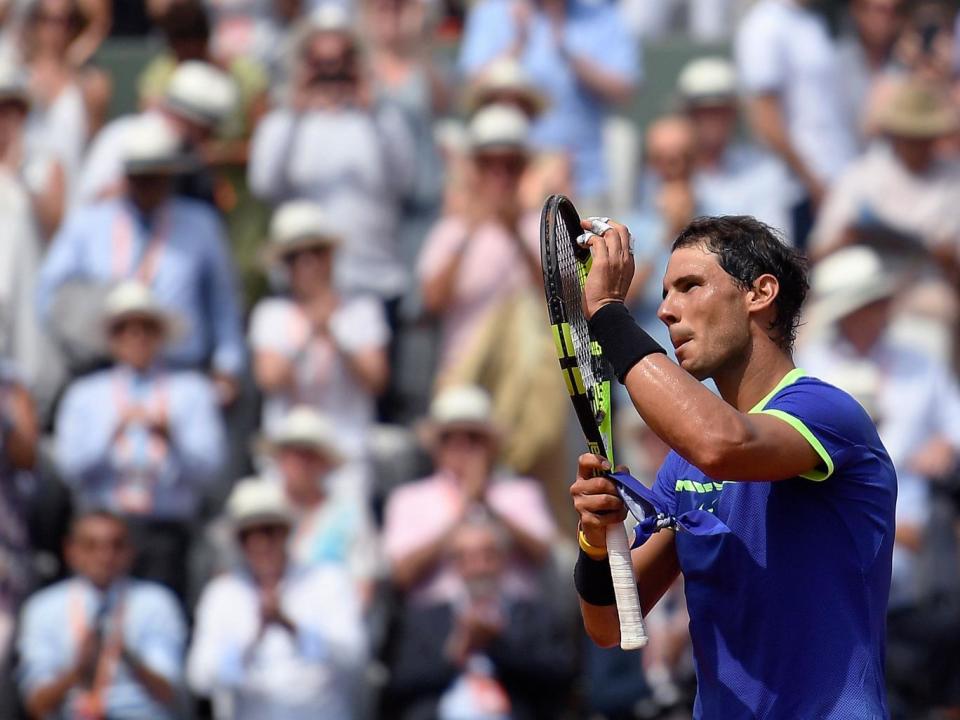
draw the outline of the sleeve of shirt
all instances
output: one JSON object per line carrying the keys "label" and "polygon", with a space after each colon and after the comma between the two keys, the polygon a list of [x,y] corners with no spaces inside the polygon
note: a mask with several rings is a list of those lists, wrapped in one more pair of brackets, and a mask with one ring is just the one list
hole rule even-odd
{"label": "sleeve of shirt", "polygon": [[333,315],[330,321],[330,331],[337,345],[345,352],[350,354],[372,349],[383,348],[389,343],[390,333],[383,305],[377,300],[369,297],[361,297],[345,303],[340,310]]}
{"label": "sleeve of shirt", "polygon": [[153,671],[161,675],[174,685],[180,684],[181,679],[187,631],[183,616],[173,595],[163,587],[149,588],[148,601],[145,605],[142,625],[135,629],[132,641],[134,651],[142,662]]}
{"label": "sleeve of shirt", "polygon": [[743,89],[749,94],[761,94],[775,92],[782,88],[786,79],[786,69],[782,43],[775,27],[766,16],[753,12],[745,18],[735,38],[734,53],[739,79]]}
{"label": "sleeve of shirt", "polygon": [[850,449],[865,442],[865,426],[873,427],[872,423],[861,406],[851,397],[840,389],[826,384],[800,382],[789,386],[783,390],[760,412],[777,418],[787,423],[803,436],[821,459],[821,466],[800,476],[813,481],[824,481],[845,465]]}
{"label": "sleeve of shirt", "polygon": [[359,669],[367,653],[367,641],[362,619],[361,605],[354,588],[354,582],[342,569],[332,566],[326,566],[315,571],[307,588],[309,595],[302,598],[305,604],[298,604],[302,609],[309,608],[309,612],[295,618],[300,649],[304,657],[320,662],[330,662],[343,671],[351,672]]}
{"label": "sleeve of shirt", "polygon": [[206,377],[191,373],[179,379],[176,396],[172,399],[176,404],[176,416],[171,419],[170,427],[176,454],[182,469],[191,481],[212,481],[221,467],[225,456],[225,432],[219,408],[213,388]]}
{"label": "sleeve of shirt", "polygon": [[201,212],[198,205],[197,220],[205,225],[205,233],[208,237],[207,244],[206,282],[205,286],[208,317],[212,326],[213,344],[212,364],[215,369],[229,375],[239,375],[243,368],[245,360],[245,347],[234,264],[228,250],[228,242],[225,231],[218,218],[204,207]]}
{"label": "sleeve of shirt", "polygon": [[511,15],[511,5],[504,0],[482,0],[472,6],[467,16],[458,64],[461,72],[467,78],[475,74],[491,61],[506,51],[514,40],[516,33],[515,24]]}
{"label": "sleeve of shirt", "polygon": [[96,396],[95,378],[87,378],[78,381],[68,388],[57,414],[55,442],[56,462],[66,482],[74,487],[86,474],[97,470],[107,471],[109,464],[109,455],[117,420],[114,407],[109,398]]}
{"label": "sleeve of shirt", "polygon": [[284,198],[288,184],[287,177],[290,155],[298,118],[290,111],[281,109],[271,112],[259,124],[252,137],[248,170],[248,180],[251,191],[260,199],[272,202],[278,202]]}
{"label": "sleeve of shirt", "polygon": [[291,323],[289,316],[289,307],[283,302],[273,298],[268,298],[258,303],[253,311],[250,323],[250,343],[254,351],[268,351],[276,353],[288,358],[295,357],[300,348],[295,345],[293,341],[294,334],[289,331]]}
{"label": "sleeve of shirt", "polygon": [[21,615],[18,642],[18,650],[20,658],[19,673],[19,683],[22,691],[25,696],[53,680],[64,670],[71,659],[66,653],[67,645],[63,631],[62,617],[54,617],[49,610],[52,606],[50,596],[40,595],[27,602]]}
{"label": "sleeve of shirt", "polygon": [[570,30],[578,30],[573,26],[567,30],[566,45],[572,54],[583,57],[597,64],[609,72],[619,75],[622,79],[632,82],[639,82],[642,78],[643,67],[639,50],[639,42],[630,33],[619,6],[609,5],[598,11],[598,16],[592,23],[591,36],[604,39],[597,43],[582,43],[582,37],[575,37]]}
{"label": "sleeve of shirt", "polygon": [[36,289],[36,301],[41,320],[45,324],[49,322],[50,314],[57,291],[67,281],[80,274],[83,263],[84,239],[84,227],[90,223],[91,216],[82,210],[69,216],[55,236],[41,266]]}
{"label": "sleeve of shirt", "polygon": [[446,218],[441,220],[432,228],[425,241],[417,265],[417,273],[421,280],[425,280],[433,278],[445,268],[460,246],[463,241],[466,230],[463,222],[457,218]]}
{"label": "sleeve of shirt", "polygon": [[232,638],[230,630],[230,604],[229,587],[215,580],[204,590],[197,606],[193,636],[187,660],[186,673],[189,687],[198,694],[208,696],[220,687],[237,686],[243,683],[242,650]]}

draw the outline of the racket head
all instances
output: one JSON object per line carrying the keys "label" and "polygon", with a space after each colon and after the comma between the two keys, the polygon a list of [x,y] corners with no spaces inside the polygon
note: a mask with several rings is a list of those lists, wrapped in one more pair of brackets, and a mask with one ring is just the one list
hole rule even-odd
{"label": "racket head", "polygon": [[547,308],[558,358],[565,382],[590,452],[607,458],[612,465],[614,461],[611,428],[611,392],[613,373],[610,364],[603,356],[601,347],[591,335],[583,304],[583,288],[592,263],[590,249],[577,244],[577,238],[584,232],[580,226],[580,218],[572,202],[565,196],[557,194],[549,197],[542,208],[540,228],[541,254]]}

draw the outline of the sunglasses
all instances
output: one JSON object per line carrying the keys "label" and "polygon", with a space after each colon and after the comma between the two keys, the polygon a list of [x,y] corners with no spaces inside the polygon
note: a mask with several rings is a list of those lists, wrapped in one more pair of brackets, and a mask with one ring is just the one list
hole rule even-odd
{"label": "sunglasses", "polygon": [[487,444],[490,438],[489,434],[478,430],[450,430],[439,433],[439,441],[442,443],[451,443],[457,441],[461,441],[473,445],[478,445]]}
{"label": "sunglasses", "polygon": [[527,160],[525,156],[521,155],[502,155],[481,154],[474,157],[478,168],[483,172],[502,171],[514,175],[520,174],[527,168]]}
{"label": "sunglasses", "polygon": [[162,328],[160,324],[152,320],[136,319],[127,319],[118,321],[110,325],[109,331],[110,337],[118,337],[128,333],[135,332],[144,335],[156,337],[162,334]]}
{"label": "sunglasses", "polygon": [[272,540],[277,540],[286,536],[288,532],[287,526],[279,524],[260,524],[246,527],[237,533],[241,543],[245,543],[252,537],[256,535],[260,535]]}

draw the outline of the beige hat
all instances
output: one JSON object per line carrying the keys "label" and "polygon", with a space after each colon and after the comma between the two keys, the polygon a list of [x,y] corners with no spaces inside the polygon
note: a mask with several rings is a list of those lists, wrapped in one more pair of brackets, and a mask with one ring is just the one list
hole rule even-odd
{"label": "beige hat", "polygon": [[835,322],[863,307],[882,299],[891,298],[895,295],[898,287],[897,279],[885,268],[879,255],[873,250],[864,246],[852,246],[840,250],[828,256],[813,267],[811,275],[812,305],[810,310],[812,322],[827,324]]}
{"label": "beige hat", "polygon": [[270,244],[266,250],[267,261],[271,263],[283,260],[291,254],[305,249],[317,247],[335,247],[341,243],[341,230],[331,220],[319,204],[306,200],[294,200],[281,205],[273,214],[269,228]]}
{"label": "beige hat", "polygon": [[210,63],[192,60],[180,63],[172,75],[165,94],[165,105],[170,111],[191,121],[209,127],[216,127],[234,112],[238,101],[238,93],[234,81],[225,73]]}
{"label": "beige hat", "polygon": [[945,89],[933,84],[917,80],[905,80],[897,86],[877,112],[876,123],[879,130],[888,134],[904,138],[917,139],[934,139],[948,135],[958,130],[958,114]]}
{"label": "beige hat", "polygon": [[428,418],[425,427],[429,440],[445,430],[456,429],[465,429],[476,430],[495,436],[499,433],[494,419],[492,399],[484,389],[471,385],[451,386],[441,391],[431,402]]}
{"label": "beige hat", "polygon": [[474,115],[468,126],[468,144],[472,153],[490,150],[514,150],[525,153],[528,149],[528,139],[530,128],[529,120],[520,110],[512,106],[503,104],[494,104],[483,108]]}
{"label": "beige hat", "polygon": [[347,34],[352,36],[356,35],[356,29],[347,10],[341,4],[333,2],[323,2],[306,17],[310,32],[335,32]]}
{"label": "beige hat", "polygon": [[29,89],[26,77],[21,68],[11,61],[10,57],[0,57],[0,101],[16,101],[22,103],[25,107],[29,107],[30,103]]}
{"label": "beige hat", "polygon": [[297,406],[290,410],[273,432],[268,435],[266,446],[267,452],[274,452],[281,447],[306,447],[317,451],[334,464],[340,464],[344,459],[337,446],[337,436],[334,422],[328,417],[307,406]]}
{"label": "beige hat", "polygon": [[677,80],[677,90],[684,104],[688,106],[729,104],[735,101],[737,94],[736,72],[732,63],[725,58],[717,56],[697,58],[684,66]]}
{"label": "beige hat", "polygon": [[195,165],[195,158],[183,150],[182,140],[172,127],[161,116],[152,113],[140,115],[133,120],[122,140],[122,156],[125,173],[129,175],[154,174],[174,174],[187,171]]}
{"label": "beige hat", "polygon": [[226,502],[226,513],[235,531],[239,532],[246,528],[263,524],[293,526],[293,513],[283,490],[279,483],[259,477],[248,477],[236,483]]}
{"label": "beige hat", "polygon": [[465,100],[465,105],[468,113],[473,114],[502,95],[510,95],[529,107],[532,118],[539,115],[550,105],[547,96],[538,88],[523,67],[515,58],[504,57],[491,63],[468,90]]}
{"label": "beige hat", "polygon": [[164,337],[167,342],[177,339],[183,332],[183,324],[179,316],[158,303],[147,286],[136,280],[129,280],[118,284],[105,298],[102,314],[104,331],[108,333],[110,328],[122,319],[141,318],[152,320],[158,323],[163,331]]}

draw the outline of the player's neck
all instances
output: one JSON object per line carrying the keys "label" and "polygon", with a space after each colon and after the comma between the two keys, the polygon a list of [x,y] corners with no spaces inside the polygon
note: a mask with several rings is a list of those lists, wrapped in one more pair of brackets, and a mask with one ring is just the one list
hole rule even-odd
{"label": "player's neck", "polygon": [[739,363],[733,364],[714,375],[714,380],[720,393],[724,400],[742,412],[748,412],[770,392],[795,366],[791,355],[772,343],[754,343],[749,351]]}

